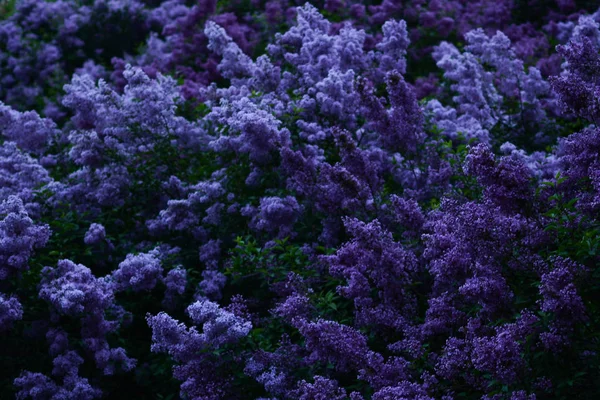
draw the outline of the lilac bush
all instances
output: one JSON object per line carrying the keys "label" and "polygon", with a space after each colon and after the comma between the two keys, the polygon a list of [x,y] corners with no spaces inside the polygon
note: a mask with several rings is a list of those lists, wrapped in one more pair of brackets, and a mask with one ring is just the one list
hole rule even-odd
{"label": "lilac bush", "polygon": [[41,1],[25,0],[0,3],[0,337],[0,397],[23,399],[122,399],[393,400],[515,400],[595,398],[600,391],[596,377],[600,364],[600,273],[600,162],[600,11],[589,1],[331,0],[306,3],[284,0],[127,0]]}

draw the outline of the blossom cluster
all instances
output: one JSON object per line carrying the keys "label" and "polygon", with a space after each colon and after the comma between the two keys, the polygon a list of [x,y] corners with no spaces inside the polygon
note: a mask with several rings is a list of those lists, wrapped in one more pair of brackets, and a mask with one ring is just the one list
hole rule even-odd
{"label": "blossom cluster", "polygon": [[39,400],[120,398],[220,400],[434,400],[500,400],[593,399],[600,393],[600,269],[600,12],[586,1],[432,0],[330,0],[305,3],[286,0],[56,0],[19,0],[0,3],[0,339],[0,397]]}

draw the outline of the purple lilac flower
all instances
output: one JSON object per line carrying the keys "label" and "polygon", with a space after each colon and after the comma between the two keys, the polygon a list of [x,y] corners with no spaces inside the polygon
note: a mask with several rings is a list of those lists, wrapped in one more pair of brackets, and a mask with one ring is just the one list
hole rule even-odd
{"label": "purple lilac flower", "polygon": [[85,244],[91,245],[100,243],[106,239],[106,234],[104,226],[96,223],[92,223],[89,228],[85,235],[84,240]]}
{"label": "purple lilac flower", "polygon": [[0,293],[0,331],[4,331],[10,329],[12,326],[13,322],[22,319],[23,313],[22,305],[17,298]]}
{"label": "purple lilac flower", "polygon": [[84,361],[75,351],[69,351],[64,354],[56,357],[53,362],[54,367],[52,371],[52,375],[58,378],[62,378],[62,385],[58,384],[47,376],[40,373],[24,372],[15,380],[14,384],[20,390],[17,394],[17,399],[26,399],[31,397],[32,399],[55,398],[91,400],[102,397],[102,392],[98,389],[90,385],[88,379],[80,377],[78,374],[80,366]]}
{"label": "purple lilac flower", "polygon": [[166,287],[165,295],[162,302],[163,306],[173,309],[178,298],[182,296],[185,291],[187,283],[187,272],[184,268],[176,267],[168,272],[164,279],[164,283]]}
{"label": "purple lilac flower", "polygon": [[30,217],[24,207],[21,198],[14,196],[10,196],[0,204],[0,280],[4,280],[29,268],[28,263],[35,250],[44,247],[50,236],[50,228],[46,225],[36,225]]}
{"label": "purple lilac flower", "polygon": [[136,292],[152,290],[162,279],[163,270],[161,265],[161,261],[156,251],[152,251],[148,253],[141,253],[136,255],[132,254],[128,254],[125,260],[119,264],[118,269],[114,271],[111,278],[115,291],[122,291],[130,289]]}
{"label": "purple lilac flower", "polygon": [[16,143],[22,150],[37,154],[44,152],[47,146],[51,144],[57,132],[55,123],[51,120],[45,118],[41,118],[37,113],[32,111],[20,112],[14,110],[0,102],[0,130],[5,138]]}
{"label": "purple lilac flower", "polygon": [[8,141],[0,145],[0,200],[7,200],[10,195],[18,196],[24,203],[26,208],[30,209],[35,206],[32,202],[35,192],[43,186],[51,181],[48,171],[35,159],[29,155],[21,151],[14,142]]}

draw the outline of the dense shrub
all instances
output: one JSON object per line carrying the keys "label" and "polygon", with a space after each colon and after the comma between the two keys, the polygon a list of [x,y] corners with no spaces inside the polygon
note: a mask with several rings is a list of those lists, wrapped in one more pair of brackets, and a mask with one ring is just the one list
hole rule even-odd
{"label": "dense shrub", "polygon": [[600,397],[600,218],[600,12],[586,1],[404,1],[362,2],[339,0],[303,4],[287,1],[11,0],[0,5],[0,337],[0,397],[39,400],[119,398],[162,399],[363,400],[462,399],[499,400],[592,399]]}

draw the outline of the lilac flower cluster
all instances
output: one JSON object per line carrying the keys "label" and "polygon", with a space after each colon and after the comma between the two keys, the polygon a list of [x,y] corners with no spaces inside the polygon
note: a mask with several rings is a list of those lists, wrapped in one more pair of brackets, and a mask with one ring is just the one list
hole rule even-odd
{"label": "lilac flower cluster", "polygon": [[594,398],[600,391],[599,293],[600,221],[600,14],[585,1],[333,0],[303,4],[286,0],[252,1],[125,0],[45,1],[25,0],[0,4],[0,334],[7,344],[0,351],[0,397],[23,399],[172,398],[193,399],[334,400],[516,400]]}
{"label": "lilac flower cluster", "polygon": [[25,208],[21,199],[16,196],[12,195],[0,203],[0,266],[0,280],[5,280],[13,275],[21,273],[29,268],[29,260],[35,250],[45,246],[50,236],[50,231],[48,225],[37,225],[29,216]]}
{"label": "lilac flower cluster", "polygon": [[42,279],[39,296],[50,304],[52,313],[58,317],[62,315],[80,319],[81,327],[81,334],[86,350],[93,354],[98,368],[108,375],[113,374],[117,366],[130,371],[135,365],[136,361],[127,357],[123,348],[110,348],[105,336],[119,327],[120,321],[110,321],[105,318],[105,311],[117,307],[113,302],[114,296],[113,287],[107,280],[95,277],[88,268],[80,264],[76,264],[69,260],[61,260],[56,268],[46,267],[42,272]]}
{"label": "lilac flower cluster", "polygon": [[18,300],[15,297],[5,298],[6,296],[0,293],[0,330],[4,331],[11,328],[13,322],[21,319],[23,315],[22,307]]}
{"label": "lilac flower cluster", "polygon": [[152,352],[165,352],[171,355],[178,364],[174,369],[174,376],[183,382],[181,386],[182,397],[189,396],[197,398],[220,398],[227,395],[229,382],[227,377],[213,372],[227,367],[224,359],[216,357],[206,350],[217,350],[228,344],[237,342],[248,334],[252,327],[252,323],[229,311],[220,308],[218,304],[207,300],[201,300],[190,305],[186,311],[194,324],[203,326],[201,334],[193,327],[188,329],[184,324],[177,321],[164,312],[147,318],[152,331],[153,342],[152,347]]}

